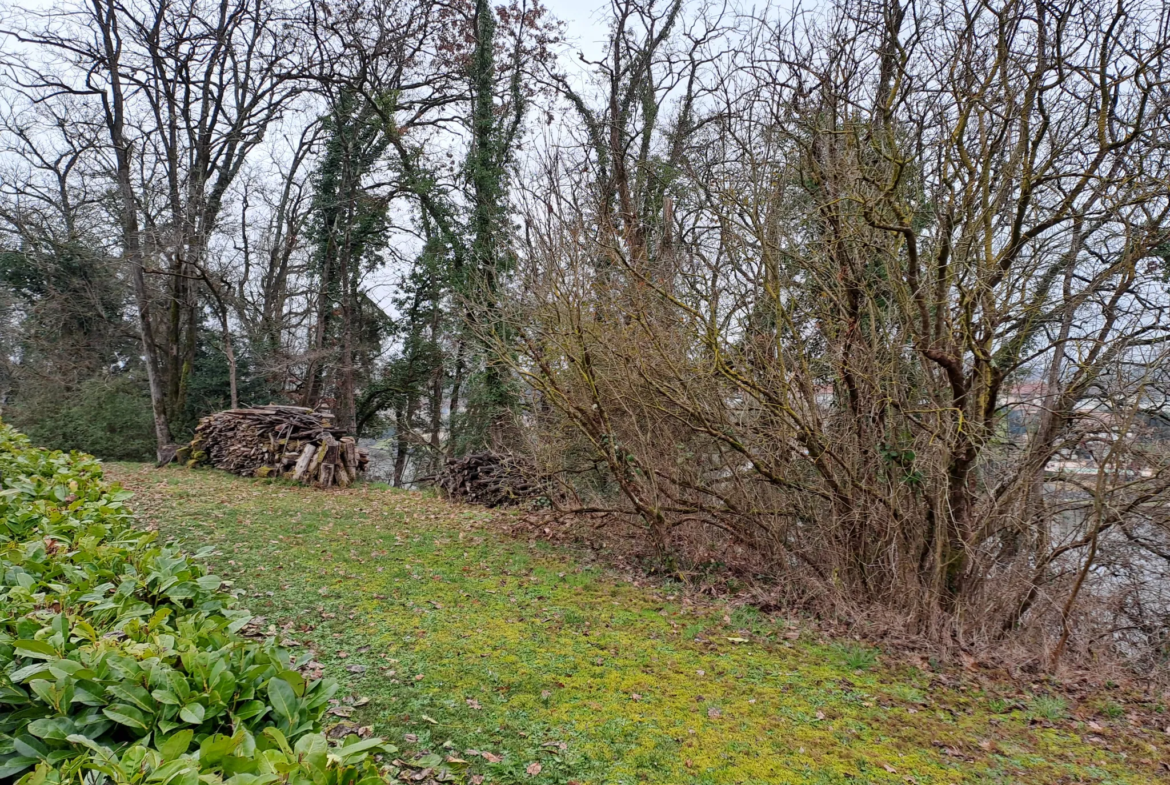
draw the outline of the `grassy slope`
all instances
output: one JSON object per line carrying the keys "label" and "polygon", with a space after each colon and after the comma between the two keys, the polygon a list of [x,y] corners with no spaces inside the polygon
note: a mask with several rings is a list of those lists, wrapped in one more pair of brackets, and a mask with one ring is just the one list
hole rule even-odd
{"label": "grassy slope", "polygon": [[[697,607],[574,560],[571,554],[510,539],[492,531],[491,514],[407,493],[364,487],[343,492],[322,492],[202,471],[154,470],[122,464],[111,473],[139,495],[134,506],[169,538],[219,547],[215,570],[248,594],[247,606],[279,627],[292,623],[286,635],[315,654],[361,706],[352,717],[412,751],[435,750],[467,759],[471,781],[566,783],[961,783],[1156,782],[1170,751],[1168,736],[1097,716],[1092,730],[1057,700],[1004,698],[916,669],[874,663],[866,651],[796,636],[784,623],[716,605]],[[503,757],[497,764],[467,749]]]}

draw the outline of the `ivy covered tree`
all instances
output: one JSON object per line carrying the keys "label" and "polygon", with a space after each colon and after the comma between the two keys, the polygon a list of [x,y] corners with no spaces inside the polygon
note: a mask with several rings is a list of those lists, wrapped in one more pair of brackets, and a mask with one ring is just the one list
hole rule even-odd
{"label": "ivy covered tree", "polygon": [[341,425],[353,432],[357,427],[356,392],[359,370],[368,374],[371,363],[369,355],[377,355],[389,319],[362,289],[365,273],[379,265],[386,239],[388,199],[368,189],[368,178],[381,159],[389,143],[383,116],[372,103],[363,100],[352,90],[343,88],[337,95],[331,113],[322,121],[328,138],[315,176],[312,206],[312,273],[316,279],[316,318],[311,341],[310,369],[306,376],[303,401],[314,406],[326,397],[333,397]]}
{"label": "ivy covered tree", "polygon": [[538,2],[493,6],[490,0],[475,0],[471,22],[475,37],[468,68],[471,141],[465,167],[469,188],[470,210],[466,262],[456,274],[457,293],[465,304],[465,342],[472,352],[473,367],[466,410],[461,413],[452,408],[454,436],[457,450],[507,446],[519,403],[516,382],[503,356],[510,342],[504,320],[500,318],[501,285],[515,265],[508,206],[509,180],[525,120],[534,94],[532,71],[546,63],[551,46],[559,39],[559,23],[546,17],[546,10]]}

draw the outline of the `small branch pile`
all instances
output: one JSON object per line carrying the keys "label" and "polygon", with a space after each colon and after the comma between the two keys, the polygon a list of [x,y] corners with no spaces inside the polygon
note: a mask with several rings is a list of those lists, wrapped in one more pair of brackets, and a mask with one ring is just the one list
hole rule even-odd
{"label": "small branch pile", "polygon": [[513,457],[491,452],[469,454],[461,458],[448,460],[443,469],[434,477],[435,485],[441,489],[448,498],[489,507],[513,506],[527,499],[542,495],[546,492],[543,484],[532,479],[532,472]]}
{"label": "small branch pile", "polygon": [[369,459],[366,451],[357,447],[356,441],[334,426],[331,412],[292,406],[268,405],[250,408],[221,411],[201,419],[190,444],[179,450],[177,458],[191,466],[207,464],[242,476],[280,476],[308,484],[346,487],[365,471]]}

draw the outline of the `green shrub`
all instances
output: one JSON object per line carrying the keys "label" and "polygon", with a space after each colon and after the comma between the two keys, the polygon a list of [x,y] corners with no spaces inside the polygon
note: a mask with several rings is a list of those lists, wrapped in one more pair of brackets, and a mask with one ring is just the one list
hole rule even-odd
{"label": "green shrub", "polygon": [[136,530],[124,503],[129,494],[102,483],[100,464],[89,456],[31,449],[23,436],[0,424],[0,599],[6,611],[0,622],[0,780],[25,773],[22,784],[160,781],[193,785],[217,777],[241,785],[259,785],[276,780],[327,785],[380,780],[369,754],[391,750],[379,740],[350,738],[347,745],[328,754],[320,721],[337,686],[332,681],[305,679],[286,652],[271,641],[251,641],[237,633],[250,619],[225,589],[226,584],[176,547],[158,545],[156,533]]}
{"label": "green shrub", "polygon": [[342,746],[331,748],[323,734],[304,734],[292,745],[275,728],[268,728],[257,738],[240,731],[231,736],[220,734],[206,736],[192,751],[180,751],[191,742],[191,730],[180,731],[154,748],[139,743],[116,752],[97,745],[89,748],[90,753],[56,766],[42,764],[20,779],[20,785],[90,785],[104,778],[115,785],[150,782],[165,785],[201,785],[224,782],[230,785],[266,785],[271,782],[292,785],[383,785],[384,781],[369,756],[386,749],[381,740],[349,738]]}
{"label": "green shrub", "polygon": [[7,413],[12,421],[21,427],[36,444],[52,449],[82,450],[108,460],[148,461],[154,459],[156,442],[150,399],[145,380],[139,373],[112,374],[102,373],[73,387],[52,381],[43,381],[33,384],[26,380],[19,389]]}

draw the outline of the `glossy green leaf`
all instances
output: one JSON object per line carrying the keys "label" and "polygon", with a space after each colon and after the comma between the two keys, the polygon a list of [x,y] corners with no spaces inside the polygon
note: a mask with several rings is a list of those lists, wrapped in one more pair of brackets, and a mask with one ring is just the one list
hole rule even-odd
{"label": "glossy green leaf", "polygon": [[156,746],[165,760],[172,760],[187,752],[195,732],[190,729],[181,729]]}
{"label": "glossy green leaf", "polygon": [[125,704],[115,704],[103,709],[103,713],[112,720],[120,724],[143,731],[150,730],[145,715],[136,707]]}
{"label": "glossy green leaf", "polygon": [[59,656],[57,651],[49,644],[44,641],[38,640],[18,640],[13,642],[13,647],[21,654],[27,657],[33,657],[43,659],[54,659]]}
{"label": "glossy green leaf", "polygon": [[181,718],[187,722],[198,725],[202,723],[206,713],[206,709],[202,704],[196,703],[190,703],[183,707],[179,713]]}
{"label": "glossy green leaf", "polygon": [[291,722],[297,713],[297,699],[293,687],[282,679],[274,677],[269,681],[267,690],[269,698],[275,712],[280,716]]}

